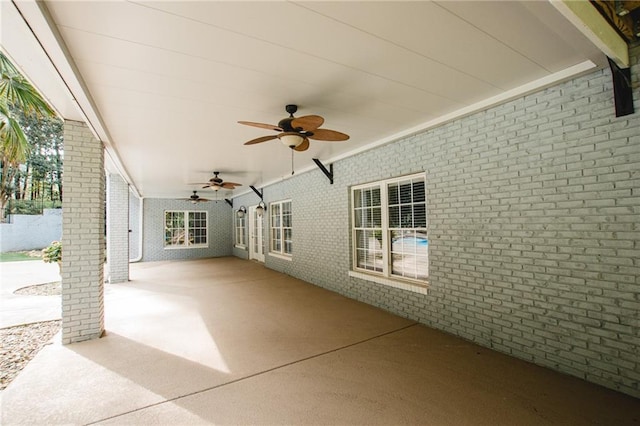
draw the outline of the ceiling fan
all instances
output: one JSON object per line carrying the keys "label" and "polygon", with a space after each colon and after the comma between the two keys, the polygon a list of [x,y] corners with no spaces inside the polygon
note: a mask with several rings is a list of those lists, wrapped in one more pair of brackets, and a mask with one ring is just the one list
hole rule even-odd
{"label": "ceiling fan", "polygon": [[190,201],[194,204],[202,202],[207,202],[212,200],[202,198],[198,195],[196,190],[194,190],[192,195],[188,198],[182,199],[183,200]]}
{"label": "ceiling fan", "polygon": [[323,117],[316,115],[309,115],[296,118],[293,115],[298,109],[297,105],[290,104],[285,107],[286,112],[289,113],[289,117],[280,120],[277,126],[268,124],[244,121],[238,121],[240,124],[273,130],[280,134],[265,136],[248,141],[243,145],[251,145],[268,141],[277,138],[285,145],[296,151],[306,151],[309,147],[309,139],[324,141],[345,141],[349,139],[348,135],[337,131],[320,128],[324,121]]}
{"label": "ceiling fan", "polygon": [[223,179],[218,176],[220,172],[214,170],[214,176],[208,181],[203,188],[210,188],[216,191],[223,189],[228,189],[232,190],[236,188],[236,186],[243,186],[239,183],[231,182],[227,182],[223,181]]}

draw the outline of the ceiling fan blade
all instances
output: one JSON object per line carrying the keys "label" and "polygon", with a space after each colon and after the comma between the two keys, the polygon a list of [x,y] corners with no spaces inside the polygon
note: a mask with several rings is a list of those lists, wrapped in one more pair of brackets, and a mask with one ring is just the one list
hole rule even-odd
{"label": "ceiling fan blade", "polygon": [[295,129],[300,128],[304,131],[313,131],[321,126],[324,122],[324,118],[320,116],[315,115],[302,116],[304,117],[294,118],[291,122],[291,127]]}
{"label": "ceiling fan blade", "polygon": [[199,198],[195,201],[198,202],[206,202],[211,201],[211,200],[203,198]]}
{"label": "ceiling fan blade", "polygon": [[305,151],[309,148],[310,144],[308,139],[306,137],[303,142],[299,145],[297,147],[293,148],[294,150],[300,152]]}
{"label": "ceiling fan blade", "polygon": [[275,139],[278,137],[275,135],[271,136],[266,136],[254,139],[244,143],[244,145],[251,145],[268,141],[274,139]]}
{"label": "ceiling fan blade", "polygon": [[315,140],[330,141],[344,141],[349,139],[349,135],[337,131],[326,129],[317,129],[313,131],[313,135],[309,135],[308,137]]}
{"label": "ceiling fan blade", "polygon": [[243,121],[238,121],[239,124],[247,125],[249,126],[262,128],[277,131],[282,131],[282,130],[279,126],[269,124],[253,122]]}
{"label": "ceiling fan blade", "polygon": [[222,188],[229,189],[235,189],[236,186],[242,186],[242,185],[238,183],[229,182],[225,182],[222,184]]}

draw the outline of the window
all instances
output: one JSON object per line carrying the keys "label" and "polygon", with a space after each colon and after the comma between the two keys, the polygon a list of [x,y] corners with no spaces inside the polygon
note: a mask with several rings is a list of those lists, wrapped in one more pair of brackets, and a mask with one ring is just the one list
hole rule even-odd
{"label": "window", "polygon": [[187,247],[191,248],[204,247],[208,247],[208,219],[206,211],[165,211],[165,229],[164,244],[165,248],[180,248]]}
{"label": "window", "polygon": [[243,214],[241,218],[236,214],[234,214],[235,218],[235,245],[242,248],[246,247],[246,214]]}
{"label": "window", "polygon": [[269,208],[270,214],[270,252],[273,253],[291,256],[292,252],[292,220],[291,201],[280,201],[282,202],[271,203]]}
{"label": "window", "polygon": [[354,269],[368,272],[390,278],[400,278],[424,281],[428,278],[428,247],[425,178],[423,173],[359,186],[352,188],[353,259]]}

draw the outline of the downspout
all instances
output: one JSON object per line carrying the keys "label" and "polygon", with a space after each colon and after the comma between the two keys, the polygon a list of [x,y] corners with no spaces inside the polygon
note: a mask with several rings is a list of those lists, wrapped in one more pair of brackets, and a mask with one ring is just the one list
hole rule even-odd
{"label": "downspout", "polygon": [[129,260],[129,263],[135,263],[141,261],[143,254],[143,216],[144,218],[143,212],[144,202],[143,204],[144,197],[139,197],[139,228],[138,249],[138,253],[139,253],[138,257]]}

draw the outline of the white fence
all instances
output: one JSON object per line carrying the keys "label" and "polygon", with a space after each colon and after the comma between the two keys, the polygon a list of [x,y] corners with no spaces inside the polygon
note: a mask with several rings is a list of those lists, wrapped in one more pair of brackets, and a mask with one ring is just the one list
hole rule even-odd
{"label": "white fence", "polygon": [[44,209],[43,215],[11,215],[9,223],[0,223],[0,252],[20,251],[25,250],[41,249],[47,246],[53,241],[61,239],[62,229],[62,209]]}

